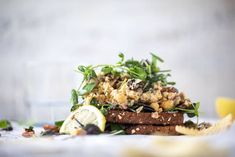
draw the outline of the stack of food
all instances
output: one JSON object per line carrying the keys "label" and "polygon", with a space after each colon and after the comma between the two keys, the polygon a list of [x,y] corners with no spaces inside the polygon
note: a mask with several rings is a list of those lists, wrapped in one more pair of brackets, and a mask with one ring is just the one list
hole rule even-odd
{"label": "stack of food", "polygon": [[171,135],[175,135],[179,134],[175,131],[175,126],[178,125],[183,125],[183,114],[181,113],[169,113],[163,112],[158,114],[154,113],[143,112],[139,113],[125,111],[111,110],[106,117],[108,123],[122,124],[123,125],[127,134],[152,134]]}
{"label": "stack of food", "polygon": [[151,60],[137,60],[133,59],[125,60],[124,55],[119,53],[120,61],[113,65],[79,66],[77,70],[84,75],[82,83],[77,90],[73,89],[71,99],[72,107],[70,116],[64,122],[60,130],[61,133],[76,134],[88,124],[93,124],[99,128],[101,132],[110,133],[139,134],[153,134],[176,135],[175,126],[184,124],[184,112],[190,117],[198,116],[199,103],[193,103],[186,97],[184,93],[180,92],[173,86],[176,83],[167,81],[168,79],[170,70],[161,70],[158,65],[159,62],[163,62],[163,60],[154,54],[151,54],[152,58]]}

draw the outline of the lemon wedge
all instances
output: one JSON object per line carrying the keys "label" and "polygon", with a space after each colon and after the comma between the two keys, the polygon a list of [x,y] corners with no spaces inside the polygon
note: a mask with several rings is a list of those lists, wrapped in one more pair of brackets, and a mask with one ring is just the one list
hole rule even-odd
{"label": "lemon wedge", "polygon": [[226,98],[222,97],[220,97],[216,99],[216,109],[217,113],[220,117],[224,117],[229,114],[231,113],[233,117],[234,120],[235,118],[235,99]]}
{"label": "lemon wedge", "polygon": [[60,133],[72,134],[75,131],[82,128],[82,127],[87,125],[88,124],[92,124],[96,125],[101,129],[99,130],[104,131],[106,122],[106,120],[104,116],[96,107],[89,105],[83,105],[71,113],[66,119],[60,129]]}

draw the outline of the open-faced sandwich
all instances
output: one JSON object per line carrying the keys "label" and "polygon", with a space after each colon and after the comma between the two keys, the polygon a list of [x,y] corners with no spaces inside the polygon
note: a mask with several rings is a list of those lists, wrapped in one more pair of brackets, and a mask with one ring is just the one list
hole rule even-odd
{"label": "open-faced sandwich", "polygon": [[137,60],[133,59],[125,60],[123,53],[119,54],[120,61],[113,65],[100,65],[78,66],[77,71],[83,74],[83,80],[78,89],[73,89],[72,92],[71,102],[72,104],[71,113],[60,128],[60,133],[73,134],[83,134],[84,130],[90,134],[94,134],[102,132],[106,133],[123,134],[153,134],[174,135],[178,134],[175,129],[175,125],[183,125],[184,121],[184,114],[190,117],[198,116],[199,103],[193,103],[185,94],[174,87],[175,83],[168,80],[170,70],[163,70],[159,68],[158,63],[164,61],[154,54],[151,53],[151,60]]}

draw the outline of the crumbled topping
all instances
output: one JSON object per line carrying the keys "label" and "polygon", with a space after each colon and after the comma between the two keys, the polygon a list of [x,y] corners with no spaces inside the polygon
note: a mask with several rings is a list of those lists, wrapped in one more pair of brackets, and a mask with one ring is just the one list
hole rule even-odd
{"label": "crumbled topping", "polygon": [[184,93],[180,92],[180,94],[177,89],[173,87],[163,86],[161,82],[157,82],[153,83],[153,87],[146,91],[143,90],[143,83],[141,80],[130,78],[124,76],[116,78],[111,75],[104,75],[100,74],[98,77],[99,82],[97,87],[90,93],[84,96],[84,100],[85,104],[89,104],[93,97],[97,100],[99,104],[111,104],[119,106],[122,109],[126,109],[134,104],[143,103],[153,108],[157,112],[167,111],[172,109],[178,106],[184,106],[186,107],[193,103],[186,97]]}

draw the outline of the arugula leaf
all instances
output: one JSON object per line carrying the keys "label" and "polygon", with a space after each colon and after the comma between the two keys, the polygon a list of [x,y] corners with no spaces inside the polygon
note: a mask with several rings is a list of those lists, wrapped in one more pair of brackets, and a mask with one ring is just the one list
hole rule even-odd
{"label": "arugula leaf", "polygon": [[80,91],[80,95],[83,95],[89,93],[93,90],[96,85],[96,83],[94,82],[90,82],[92,83],[88,83],[83,87],[81,93]]}
{"label": "arugula leaf", "polygon": [[63,125],[64,121],[64,120],[60,121],[55,121],[55,126],[60,127]]}
{"label": "arugula leaf", "polygon": [[91,80],[89,79],[96,78],[97,77],[96,73],[93,68],[92,66],[86,66],[88,67],[80,65],[79,67],[78,65],[78,71],[82,73],[84,75],[84,79],[87,80]]}
{"label": "arugula leaf", "polygon": [[111,73],[113,70],[114,69],[110,66],[106,66],[101,69],[101,70],[104,74],[105,75]]}
{"label": "arugula leaf", "polygon": [[129,68],[134,67],[143,67],[141,63],[138,61],[133,59],[129,59],[131,60],[128,60],[124,63],[125,67]]}
{"label": "arugula leaf", "polygon": [[78,65],[78,70],[83,73],[85,72],[86,68],[85,66],[81,65],[79,67]]}
{"label": "arugula leaf", "polygon": [[78,104],[78,95],[76,90],[74,89],[72,89],[71,94],[70,102],[73,106],[74,105]]}
{"label": "arugula leaf", "polygon": [[112,70],[111,73],[113,76],[114,74],[114,77],[120,76],[121,73],[120,72],[116,70]]}
{"label": "arugula leaf", "polygon": [[130,67],[128,72],[129,72],[130,75],[135,78],[142,80],[146,80],[147,76],[147,75],[146,71],[142,68],[138,67]]}
{"label": "arugula leaf", "polygon": [[96,78],[97,76],[94,70],[89,68],[85,71],[84,76],[85,80],[89,80],[93,78]]}

